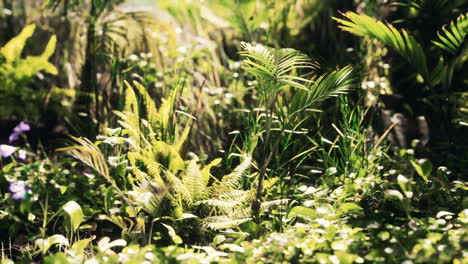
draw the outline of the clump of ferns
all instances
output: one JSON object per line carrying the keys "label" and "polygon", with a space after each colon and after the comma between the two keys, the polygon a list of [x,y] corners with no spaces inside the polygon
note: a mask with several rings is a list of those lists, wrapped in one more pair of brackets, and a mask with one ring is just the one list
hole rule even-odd
{"label": "clump of ferns", "polygon": [[[209,208],[208,216],[202,220],[204,227],[215,230],[236,228],[243,223],[251,220],[252,213],[250,205],[254,200],[256,196],[256,185],[246,190],[242,189],[242,183],[246,180],[244,179],[251,166],[252,158],[248,156],[244,156],[242,162],[229,174],[224,176],[220,180],[216,179],[209,188],[209,198],[198,202],[196,204],[204,205]],[[272,207],[287,203],[287,199],[268,201],[261,203],[261,210],[264,211]],[[265,181],[265,185],[266,189],[270,188],[277,182],[278,178],[272,178]]]}
{"label": "clump of ferns", "polygon": [[[184,218],[184,213],[200,213],[207,217],[201,221],[205,227],[213,229],[221,229],[230,228],[249,220],[251,214],[249,206],[255,196],[255,187],[243,191],[241,184],[246,173],[250,167],[252,161],[249,156],[244,156],[240,164],[229,174],[219,179],[213,176],[210,172],[211,168],[220,164],[221,159],[216,159],[204,167],[200,166],[195,159],[185,161],[180,154],[191,129],[187,124],[180,136],[172,137],[173,131],[178,131],[177,123],[174,117],[176,97],[174,92],[168,100],[163,99],[159,109],[144,88],[139,83],[134,82],[135,89],[142,98],[144,113],[147,119],[143,119],[140,111],[136,94],[131,85],[127,83],[124,111],[113,111],[119,118],[118,122],[123,129],[107,129],[109,136],[101,136],[96,144],[86,139],[73,138],[78,145],[60,149],[81,160],[109,180],[120,195],[131,208],[135,214],[143,210],[155,218],[163,216],[176,220]],[[117,152],[107,160],[113,169],[109,169],[103,154],[97,145],[103,143],[110,144]],[[125,169],[123,173],[111,175],[111,171],[123,164]],[[282,202],[280,201],[262,203],[262,209]],[[268,180],[265,186],[272,186],[276,180]]]}

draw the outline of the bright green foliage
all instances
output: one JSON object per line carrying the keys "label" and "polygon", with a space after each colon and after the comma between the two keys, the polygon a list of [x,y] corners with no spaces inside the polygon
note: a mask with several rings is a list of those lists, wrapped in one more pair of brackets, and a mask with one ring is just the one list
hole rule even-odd
{"label": "bright green foliage", "polygon": [[80,205],[74,201],[69,201],[63,206],[63,210],[69,215],[71,223],[72,231],[76,231],[80,225],[84,220],[84,217],[83,212]]}
{"label": "bright green foliage", "polygon": [[366,36],[378,39],[396,51],[401,56],[421,74],[426,81],[430,78],[426,56],[420,43],[405,30],[398,30],[390,24],[385,24],[366,15],[362,14],[357,14],[353,12],[348,12],[343,15],[349,20],[338,19],[334,18],[341,24],[339,27],[349,32],[358,36]]}
{"label": "bright green foliage", "polygon": [[447,51],[455,55],[457,54],[459,50],[465,42],[465,38],[468,33],[468,12],[467,14],[463,14],[458,17],[456,21],[452,21],[449,25],[444,26],[438,34],[439,40],[433,42],[434,44]]}
{"label": "bright green foliage", "polygon": [[305,89],[304,83],[308,81],[305,79],[291,74],[293,70],[308,68],[313,68],[307,56],[293,49],[281,49],[277,50],[259,44],[255,45],[243,42],[241,46],[243,50],[239,54],[244,57],[244,64],[243,69],[255,76],[260,83],[260,91],[264,96],[279,92],[286,84],[300,89]]}
{"label": "bright green foliage", "polygon": [[[28,134],[14,129],[11,137],[22,136],[10,146],[0,143],[0,231],[2,238],[1,263],[250,263],[468,263],[465,247],[468,238],[467,183],[464,179],[464,163],[463,130],[451,125],[452,119],[466,126],[466,17],[463,0],[349,0],[157,0],[160,10],[149,15],[134,11],[136,0],[45,0],[43,5],[59,12],[40,16],[45,28],[70,41],[62,43],[54,61],[62,74],[53,78],[41,74],[54,72],[49,61],[56,41],[43,32],[32,38],[42,41],[30,42],[35,27],[28,26],[0,50],[0,70],[13,65],[12,75],[0,80],[12,87],[46,88],[39,82],[29,82],[36,76],[52,85],[69,86],[70,102],[80,114],[69,116],[86,122],[65,121],[78,128],[71,134],[82,136],[80,129],[99,127],[100,135],[95,138],[76,137],[49,160],[43,153],[41,144],[22,145]],[[0,27],[19,21],[34,21],[31,1],[3,1]],[[402,148],[390,145],[393,138],[403,136],[408,143],[413,137],[403,129],[416,121],[419,128],[429,125],[446,129],[439,134],[432,131]],[[30,44],[44,43],[32,49],[44,51],[39,57],[45,64],[30,60],[24,65]],[[344,30],[364,38],[356,38],[338,29],[332,18],[340,10],[351,10],[338,23]],[[29,81],[28,86],[15,80],[21,76]],[[29,17],[17,14],[23,5]],[[19,118],[19,114],[6,117],[6,127],[10,119]],[[49,156],[48,143],[40,138]],[[36,64],[42,71],[26,68]],[[55,18],[64,26],[56,29]],[[74,159],[60,155],[64,151]],[[461,116],[454,116],[457,106]]]}
{"label": "bright green foliage", "polygon": [[[154,102],[140,84],[134,83],[139,95],[143,96],[142,112],[138,107],[137,97],[132,87],[127,83],[127,95],[123,112],[115,111],[116,115],[120,118],[119,123],[122,127],[118,129],[107,129],[108,136],[100,136],[98,144],[110,144],[118,156],[104,158],[104,154],[97,146],[86,139],[73,138],[79,145],[59,149],[67,152],[94,169],[106,178],[118,192],[125,201],[137,211],[142,209],[153,217],[170,216],[176,219],[183,219],[183,213],[197,213],[196,208],[202,204],[214,209],[203,222],[205,226],[214,229],[221,229],[232,228],[243,222],[250,220],[250,209],[248,205],[253,201],[255,194],[255,187],[244,191],[241,183],[251,164],[251,158],[244,156],[241,163],[229,174],[220,178],[212,176],[210,170],[221,163],[221,159],[216,159],[207,165],[203,167],[194,159],[186,161],[182,158],[181,147],[188,138],[189,129],[185,128],[181,136],[177,137],[178,141],[171,143],[159,139],[160,135],[168,134],[168,126],[160,125],[174,118],[167,113],[173,112],[174,102],[163,100],[161,107],[157,108]],[[262,208],[266,209],[281,203],[281,201],[262,202]],[[273,179],[266,182],[267,189],[277,181]],[[121,176],[126,184],[121,185],[116,182],[122,182]],[[122,165],[123,171],[117,170]],[[122,191],[128,187],[129,191]],[[147,119],[142,118],[146,115]]]}
{"label": "bright green foliage", "polygon": [[[285,151],[291,143],[287,141],[280,146],[285,132],[293,133],[300,130],[303,123],[310,116],[306,112],[327,98],[341,94],[357,86],[360,80],[359,76],[353,68],[348,66],[340,70],[329,73],[317,78],[313,77],[309,79],[302,77],[299,71],[314,68],[308,57],[293,49],[275,49],[258,44],[254,45],[247,43],[242,43],[243,50],[239,53],[244,57],[244,69],[255,77],[258,82],[258,90],[261,99],[259,105],[265,112],[265,117],[257,119],[257,126],[262,128],[260,133],[250,131],[258,137],[264,133],[263,146],[263,152],[260,165],[260,172],[258,178],[256,197],[252,204],[252,212],[257,221],[263,194],[263,186],[267,169],[273,157],[278,155],[278,149]],[[280,130],[279,135],[272,135],[275,130]],[[307,150],[301,153],[311,152]]]}
{"label": "bright green foliage", "polygon": [[29,56],[22,58],[21,56],[27,40],[32,36],[35,30],[36,26],[32,24],[25,27],[20,34],[12,39],[2,47],[0,49],[0,81],[2,84],[0,88],[0,101],[3,102],[0,108],[0,115],[5,116],[18,115],[23,118],[29,113],[37,113],[37,110],[31,111],[31,108],[37,108],[45,96],[45,91],[36,90],[32,86],[32,81],[36,74],[41,72],[45,72],[49,74],[56,75],[58,72],[55,66],[49,62],[50,57],[54,54],[57,39],[55,35],[50,38],[42,54],[35,56]]}

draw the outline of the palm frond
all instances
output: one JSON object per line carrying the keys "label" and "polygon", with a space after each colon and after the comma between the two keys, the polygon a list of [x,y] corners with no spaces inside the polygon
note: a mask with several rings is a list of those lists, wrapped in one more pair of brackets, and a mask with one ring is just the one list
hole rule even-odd
{"label": "palm frond", "polygon": [[406,59],[409,64],[413,66],[422,77],[426,80],[430,78],[428,69],[426,56],[420,43],[404,29],[398,30],[390,24],[385,24],[380,21],[377,21],[367,15],[361,14],[357,14],[353,12],[347,12],[343,15],[349,20],[334,18],[340,25],[340,28],[353,34],[359,36],[365,36],[377,39],[396,51],[399,55]]}
{"label": "palm frond", "polygon": [[293,97],[288,107],[292,117],[295,114],[300,113],[304,110],[313,106],[330,97],[336,96],[341,94],[345,94],[348,90],[358,87],[360,82],[360,75],[353,67],[349,65],[343,68],[321,76],[315,79],[308,85],[306,90],[299,90]]}
{"label": "palm frond", "polygon": [[107,179],[110,179],[109,169],[105,158],[100,149],[93,143],[89,140],[85,138],[78,138],[70,136],[76,145],[71,146],[57,149],[57,151],[62,151],[66,152],[71,156],[81,161],[88,166],[92,168]]}
{"label": "palm frond", "polygon": [[448,25],[443,26],[441,30],[437,33],[438,37],[438,41],[431,41],[436,45],[446,51],[453,54],[457,54],[464,42],[465,38],[468,33],[468,13],[460,15],[455,21],[453,21]]}
{"label": "palm frond", "polygon": [[241,46],[244,49],[239,54],[244,57],[244,61],[243,69],[252,74],[261,81],[269,83],[274,83],[275,88],[279,88],[287,85],[302,89],[305,89],[304,82],[305,84],[309,80],[288,74],[295,70],[306,68],[313,68],[313,65],[307,56],[294,49],[280,49],[278,50],[258,44],[254,45],[242,41]]}

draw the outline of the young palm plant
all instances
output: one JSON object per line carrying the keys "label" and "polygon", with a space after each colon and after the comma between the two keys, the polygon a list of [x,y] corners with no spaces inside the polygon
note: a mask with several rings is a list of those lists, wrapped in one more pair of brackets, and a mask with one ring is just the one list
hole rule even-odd
{"label": "young palm plant", "polygon": [[[467,60],[468,45],[466,45],[466,36],[468,32],[468,13],[463,13],[446,25],[442,26],[438,32],[432,32],[431,38],[437,38],[430,40],[415,37],[421,36],[403,29],[398,29],[393,26],[374,19],[366,15],[348,12],[343,15],[346,19],[335,18],[342,29],[360,37],[366,37],[378,40],[396,52],[409,67],[405,69],[405,74],[409,68],[413,71],[408,80],[399,92],[404,95],[412,110],[424,116],[428,122],[431,139],[429,145],[433,147],[443,142],[451,142],[450,145],[455,146],[463,143],[452,143],[456,140],[463,140],[464,133],[453,124],[466,125],[464,102],[459,98],[464,98],[468,92],[464,84],[464,65]],[[430,9],[429,1],[413,0],[403,4],[407,6],[412,3],[411,7],[416,8],[422,12]],[[438,6],[447,1],[437,0]]]}
{"label": "young palm plant", "polygon": [[[241,43],[243,49],[240,53],[244,58],[244,69],[255,77],[258,83],[258,92],[260,96],[259,108],[263,108],[264,118],[258,119],[262,128],[256,136],[263,138],[262,150],[264,154],[259,169],[255,198],[252,203],[252,215],[258,222],[261,206],[265,179],[269,165],[277,152],[283,137],[286,133],[295,133],[300,131],[301,125],[310,117],[306,112],[327,98],[341,94],[358,85],[360,78],[356,70],[349,66],[318,77],[316,76],[306,78],[307,75],[299,75],[300,71],[305,71],[309,74],[317,65],[312,63],[307,56],[293,49],[275,49],[258,44]],[[277,135],[272,134],[279,131]]]}

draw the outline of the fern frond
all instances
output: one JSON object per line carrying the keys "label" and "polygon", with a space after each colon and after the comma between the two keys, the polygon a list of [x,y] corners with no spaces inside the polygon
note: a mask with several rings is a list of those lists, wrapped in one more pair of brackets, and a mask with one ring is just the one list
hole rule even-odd
{"label": "fern frond", "polygon": [[[145,158],[140,153],[136,152],[129,152],[128,154],[127,152],[127,157],[131,166],[132,166],[132,173],[127,175],[127,179],[132,186],[136,186],[137,184],[142,182],[150,178],[157,178],[158,177],[154,177],[160,173],[153,166],[152,171],[153,172],[149,172],[145,164],[145,163],[141,160]],[[159,184],[163,183],[160,179]],[[133,178],[132,176],[133,173]],[[152,174],[151,176],[149,175]]]}
{"label": "fern frond", "polygon": [[139,111],[138,110],[138,104],[136,95],[133,89],[130,84],[126,81],[124,81],[126,87],[125,92],[125,100],[124,111],[127,112],[134,113],[132,114],[138,115]]}
{"label": "fern frond", "polygon": [[359,36],[365,36],[377,39],[396,51],[399,55],[406,59],[409,64],[412,65],[425,80],[429,79],[429,74],[426,57],[423,49],[419,42],[404,29],[398,30],[390,24],[385,24],[366,15],[362,14],[357,14],[353,12],[347,12],[343,15],[349,20],[338,19],[340,18],[333,18],[340,24],[340,28],[353,34]]}
{"label": "fern frond", "polygon": [[208,179],[205,179],[202,174],[198,165],[195,160],[191,160],[187,168],[182,177],[182,181],[190,193],[193,201],[199,201],[208,198]]}
{"label": "fern frond", "polygon": [[27,39],[29,39],[33,34],[35,30],[36,26],[36,25],[32,24],[31,25],[25,26],[22,30],[19,35],[16,36],[9,41],[1,48],[0,49],[0,53],[5,57],[6,61],[11,63],[12,62],[19,59],[26,43]]}
{"label": "fern frond", "polygon": [[287,204],[289,201],[289,199],[278,199],[280,200],[276,200],[264,202],[261,203],[261,210],[266,210],[276,206],[283,205]]}
{"label": "fern frond", "polygon": [[242,201],[246,198],[244,198],[249,192],[250,191],[242,190],[235,190],[233,191],[222,193],[219,195],[218,199],[223,200],[235,200]]}
{"label": "fern frond", "polygon": [[460,15],[455,21],[453,21],[448,25],[443,26],[441,30],[437,34],[439,39],[436,41],[431,41],[436,45],[442,49],[446,51],[455,55],[459,50],[463,44],[466,36],[468,33],[468,13]]}
{"label": "fern frond", "polygon": [[143,100],[146,112],[148,122],[149,122],[152,127],[157,127],[159,122],[160,122],[160,117],[158,113],[157,108],[155,103],[148,92],[147,91],[145,87],[138,82],[134,80],[133,85],[141,96]]}
{"label": "fern frond", "polygon": [[235,207],[239,205],[240,203],[239,201],[235,201],[231,200],[232,201],[214,200],[211,199],[207,200],[203,200],[198,202],[197,204],[205,204],[222,210],[223,211],[231,210]]}
{"label": "fern frond", "polygon": [[182,134],[176,141],[174,144],[174,147],[177,152],[181,153],[182,147],[185,143],[191,131],[191,127],[192,129],[191,123],[192,121],[190,120],[186,125]]}
{"label": "fern frond", "polygon": [[225,216],[211,216],[213,217],[208,217],[203,220],[203,226],[210,229],[214,230],[218,230],[238,227],[239,225],[253,219],[249,218],[235,219]]}
{"label": "fern frond", "polygon": [[172,115],[172,106],[171,101],[164,98],[162,98],[162,102],[161,105],[158,110],[158,114],[159,118],[158,122],[159,126],[160,136],[163,141],[168,141],[168,137],[170,132],[168,131],[169,125]]}
{"label": "fern frond", "polygon": [[193,202],[192,196],[186,185],[182,182],[182,180],[169,171],[165,170],[163,174],[163,177],[170,187],[171,189],[171,193],[174,193],[178,195],[190,206]]}
{"label": "fern frond", "polygon": [[173,173],[177,173],[177,172],[185,169],[185,165],[184,161],[176,149],[171,145],[165,142],[161,141],[157,141],[153,143],[151,150],[152,150],[154,159],[170,170]]}
{"label": "fern frond", "polygon": [[210,176],[212,176],[210,171],[212,167],[214,167],[220,164],[222,160],[221,158],[217,158],[212,161],[201,170],[201,173],[204,181],[208,182],[210,178]]}
{"label": "fern frond", "polygon": [[212,188],[212,192],[217,194],[224,193],[231,191],[236,190],[240,188],[240,183],[245,172],[250,166],[251,164],[251,157],[247,156],[245,156],[243,161],[229,174],[223,177],[219,183],[213,185]]}

